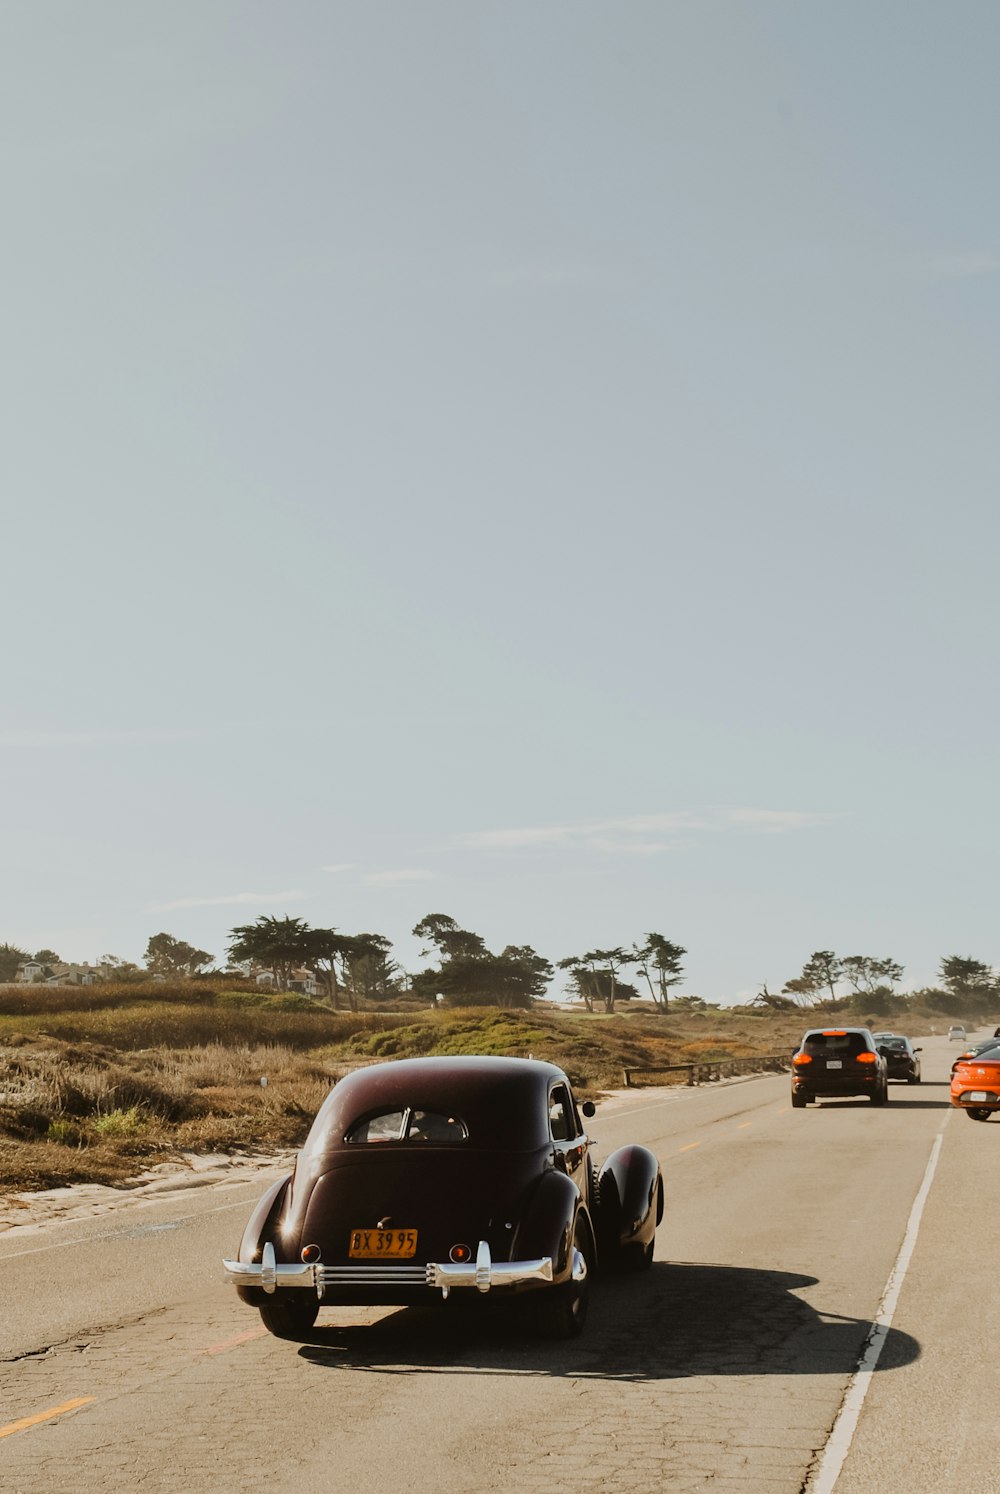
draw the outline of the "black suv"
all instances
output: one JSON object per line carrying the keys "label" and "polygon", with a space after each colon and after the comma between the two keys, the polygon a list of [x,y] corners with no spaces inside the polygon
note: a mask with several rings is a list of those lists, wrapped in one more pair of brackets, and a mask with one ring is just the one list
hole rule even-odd
{"label": "black suv", "polygon": [[840,1097],[866,1095],[873,1104],[885,1105],[888,1100],[888,1079],[886,1059],[867,1028],[830,1028],[807,1031],[792,1059],[791,1103],[794,1108],[804,1108],[810,1101],[823,1097]]}
{"label": "black suv", "polygon": [[872,1036],[879,1051],[885,1056],[887,1064],[887,1075],[890,1080],[903,1080],[912,1084],[921,1082],[921,1072],[920,1061],[916,1055],[923,1050],[914,1046],[910,1039],[902,1035],[889,1033],[877,1033]]}

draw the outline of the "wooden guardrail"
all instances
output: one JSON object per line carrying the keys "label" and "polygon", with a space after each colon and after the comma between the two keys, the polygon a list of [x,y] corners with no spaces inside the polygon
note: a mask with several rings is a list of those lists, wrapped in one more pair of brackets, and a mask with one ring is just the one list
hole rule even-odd
{"label": "wooden guardrail", "polygon": [[686,1084],[690,1086],[717,1081],[726,1076],[764,1072],[781,1072],[790,1069],[790,1056],[783,1054],[734,1058],[715,1061],[695,1061],[686,1063],[648,1067],[629,1066],[624,1069],[623,1074],[625,1087],[639,1087],[633,1084],[633,1076],[644,1075],[659,1075],[671,1073],[687,1073]]}

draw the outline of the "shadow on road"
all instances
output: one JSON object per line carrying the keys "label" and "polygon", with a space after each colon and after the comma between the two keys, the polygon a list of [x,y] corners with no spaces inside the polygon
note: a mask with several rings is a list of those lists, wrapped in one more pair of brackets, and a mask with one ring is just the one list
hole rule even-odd
{"label": "shadow on road", "polygon": [[[663,1263],[641,1277],[605,1280],[596,1285],[584,1337],[567,1344],[532,1338],[529,1318],[487,1304],[450,1302],[437,1309],[400,1309],[371,1325],[342,1327],[320,1323],[299,1352],[302,1358],[319,1367],[351,1368],[383,1373],[509,1373],[642,1382],[695,1377],[789,1375],[849,1375],[855,1368],[871,1326],[869,1321],[818,1312],[794,1293],[817,1282],[814,1277],[783,1272],[717,1265]],[[891,1329],[880,1362],[895,1367],[914,1361],[921,1351],[915,1338]]]}
{"label": "shadow on road", "polygon": [[[819,1101],[812,1101],[807,1108],[811,1110],[823,1109],[838,1110],[853,1108],[872,1110],[883,1108],[873,1106],[867,1098],[845,1099],[833,1097],[821,1097]],[[900,1096],[893,1095],[890,1099],[888,1109],[891,1113],[894,1103],[898,1108],[915,1109],[950,1109],[950,1099],[919,1099],[908,1094],[905,1100]]]}

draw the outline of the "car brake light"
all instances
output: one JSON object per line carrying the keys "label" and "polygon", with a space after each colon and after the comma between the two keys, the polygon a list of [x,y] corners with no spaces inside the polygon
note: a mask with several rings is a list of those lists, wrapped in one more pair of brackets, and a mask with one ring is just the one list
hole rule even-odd
{"label": "car brake light", "polygon": [[823,1036],[841,1036],[846,1035],[846,1030],[842,1029],[828,1029],[823,1032]]}
{"label": "car brake light", "polygon": [[866,1051],[856,1054],[856,1061],[860,1063],[870,1064],[874,1064],[877,1060],[876,1054]]}
{"label": "car brake light", "polygon": [[796,1053],[793,1057],[792,1061],[794,1065],[798,1066],[807,1064],[813,1061],[809,1054]]}

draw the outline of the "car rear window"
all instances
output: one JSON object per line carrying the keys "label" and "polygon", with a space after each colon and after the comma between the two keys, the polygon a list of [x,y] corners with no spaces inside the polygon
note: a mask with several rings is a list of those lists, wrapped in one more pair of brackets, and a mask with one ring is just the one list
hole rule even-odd
{"label": "car rear window", "polygon": [[463,1121],[457,1117],[418,1109],[393,1109],[365,1117],[350,1128],[346,1136],[346,1141],[353,1144],[368,1144],[390,1142],[457,1144],[467,1139],[468,1131]]}
{"label": "car rear window", "polygon": [[806,1034],[801,1047],[805,1053],[817,1056],[851,1055],[864,1051],[870,1051],[864,1035],[856,1032],[815,1032]]}
{"label": "car rear window", "polygon": [[884,1039],[881,1045],[893,1051],[900,1051],[905,1052],[907,1049],[907,1044],[905,1039]]}

